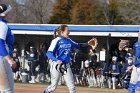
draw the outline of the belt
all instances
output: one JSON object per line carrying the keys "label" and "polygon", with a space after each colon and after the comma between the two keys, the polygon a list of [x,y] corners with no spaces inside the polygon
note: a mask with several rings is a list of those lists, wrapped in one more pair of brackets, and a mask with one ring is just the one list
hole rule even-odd
{"label": "belt", "polygon": [[112,73],[110,74],[116,75],[120,74],[118,73]]}

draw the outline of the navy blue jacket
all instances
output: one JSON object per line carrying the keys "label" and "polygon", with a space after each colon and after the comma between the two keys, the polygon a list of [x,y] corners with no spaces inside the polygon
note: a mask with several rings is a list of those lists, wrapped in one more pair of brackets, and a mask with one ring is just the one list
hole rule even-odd
{"label": "navy blue jacket", "polygon": [[111,66],[109,67],[111,72],[113,73],[117,73],[121,74],[121,70],[122,66],[119,62],[113,62],[109,65]]}

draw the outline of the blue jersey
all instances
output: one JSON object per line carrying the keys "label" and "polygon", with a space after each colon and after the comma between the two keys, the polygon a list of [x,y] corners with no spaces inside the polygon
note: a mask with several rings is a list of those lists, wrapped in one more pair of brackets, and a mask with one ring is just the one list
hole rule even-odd
{"label": "blue jersey", "polygon": [[139,41],[134,44],[135,54],[135,59],[133,64],[137,67],[140,67],[140,42]]}
{"label": "blue jersey", "polygon": [[47,54],[48,58],[49,58],[54,61],[61,60],[62,62],[66,62],[66,63],[70,62],[71,50],[73,48],[80,48],[80,44],[73,41],[69,38],[66,38],[62,36],[60,36],[52,40],[51,44],[47,52]]}
{"label": "blue jersey", "polygon": [[[7,21],[3,20],[5,19],[0,18],[0,56],[5,56],[12,53],[13,49],[12,47],[14,42],[14,36],[11,31],[7,24]],[[8,48],[8,52],[7,49],[6,48]]]}
{"label": "blue jersey", "polygon": [[121,71],[121,64],[118,62],[112,62],[110,65],[110,69],[112,72],[113,73],[119,73],[120,75]]}

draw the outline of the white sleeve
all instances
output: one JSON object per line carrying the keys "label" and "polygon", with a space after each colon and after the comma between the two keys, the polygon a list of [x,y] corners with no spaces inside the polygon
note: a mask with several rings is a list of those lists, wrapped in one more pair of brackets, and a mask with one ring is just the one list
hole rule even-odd
{"label": "white sleeve", "polygon": [[8,29],[8,27],[4,22],[0,22],[0,39],[1,39],[5,40],[6,38],[7,33]]}
{"label": "white sleeve", "polygon": [[48,50],[48,51],[52,51],[52,53],[57,45],[57,43],[60,38],[58,36],[56,39],[52,40],[51,44]]}

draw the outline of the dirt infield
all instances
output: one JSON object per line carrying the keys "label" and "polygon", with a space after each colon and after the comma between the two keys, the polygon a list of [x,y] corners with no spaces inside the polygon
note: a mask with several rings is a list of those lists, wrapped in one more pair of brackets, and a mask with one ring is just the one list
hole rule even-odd
{"label": "dirt infield", "polygon": [[[45,90],[46,85],[38,84],[27,84],[15,83],[15,93],[43,93],[44,88]],[[77,93],[127,93],[127,90],[118,89],[116,90],[108,89],[94,88],[79,87],[76,87],[77,91]],[[54,92],[52,93],[69,93],[67,87],[65,86],[58,86],[57,90]]]}

